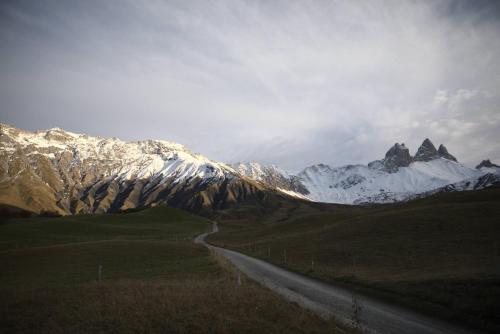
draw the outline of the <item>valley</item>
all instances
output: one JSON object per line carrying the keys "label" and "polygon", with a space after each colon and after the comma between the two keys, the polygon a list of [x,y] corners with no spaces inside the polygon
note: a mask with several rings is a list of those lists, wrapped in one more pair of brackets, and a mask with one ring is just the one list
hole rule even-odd
{"label": "valley", "polygon": [[500,334],[500,1],[330,0],[164,0],[74,1],[0,0],[0,334]]}
{"label": "valley", "polygon": [[[2,299],[7,301],[0,313],[1,320],[12,332],[29,332],[35,321],[47,323],[42,332],[66,332],[73,321],[84,327],[75,330],[85,333],[93,328],[110,333],[128,328],[135,332],[260,332],[338,332],[349,331],[349,312],[336,310],[344,315],[343,320],[298,305],[282,298],[253,281],[261,282],[248,271],[242,286],[240,272],[218,254],[192,242],[194,237],[210,230],[212,221],[219,222],[220,232],[208,237],[208,242],[228,252],[233,250],[347,291],[430,315],[466,329],[495,332],[500,328],[500,320],[496,312],[500,298],[499,239],[500,167],[486,159],[473,169],[462,164],[441,144],[438,149],[426,138],[413,156],[404,144],[397,143],[388,150],[384,158],[364,165],[331,166],[323,164],[312,165],[297,173],[290,173],[276,166],[253,163],[226,163],[214,161],[173,142],[149,140],[129,142],[68,132],[58,128],[32,132],[2,124],[0,130],[0,264],[5,270],[0,280]],[[394,324],[396,332],[408,318],[395,307],[393,314],[403,321]],[[130,323],[139,312],[141,321]],[[185,303],[197,311],[185,311]],[[63,308],[69,302],[74,308]]]}
{"label": "valley", "polygon": [[177,209],[165,207],[159,207],[133,213],[98,215],[86,215],[56,218],[33,218],[13,220],[0,224],[0,263],[2,270],[0,281],[0,332],[5,333],[97,333],[129,333],[138,332],[161,333],[226,333],[243,332],[254,333],[264,331],[271,333],[293,332],[302,333],[322,333],[343,332],[333,322],[325,320],[288,302],[244,277],[239,285],[235,271],[223,261],[211,255],[205,247],[193,243],[192,238],[210,228],[210,222]]}
{"label": "valley", "polygon": [[498,242],[500,238],[499,211],[500,193],[498,188],[479,191],[442,194],[406,203],[371,206],[356,206],[326,205],[308,208],[299,205],[282,209],[290,214],[278,212],[265,218],[251,219],[251,208],[245,208],[246,217],[228,212],[220,216],[220,232],[209,237],[209,242],[215,245],[240,252],[322,281],[394,302],[458,323],[494,332],[498,329],[499,319],[496,311],[499,307],[500,257]]}

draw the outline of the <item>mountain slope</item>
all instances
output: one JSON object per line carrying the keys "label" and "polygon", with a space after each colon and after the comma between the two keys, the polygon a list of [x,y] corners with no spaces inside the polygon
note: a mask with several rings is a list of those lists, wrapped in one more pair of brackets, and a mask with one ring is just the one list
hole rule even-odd
{"label": "mountain slope", "polygon": [[[254,163],[250,164],[240,164],[235,167],[255,180],[262,180],[280,189],[298,193],[313,201],[331,203],[353,204],[368,203],[383,203],[401,201],[424,196],[441,191],[459,191],[485,188],[500,182],[500,169],[493,164],[485,162],[475,169],[460,164],[454,156],[450,154],[445,146],[441,144],[438,150],[429,139],[425,139],[413,158],[410,154],[409,149],[403,144],[397,143],[389,149],[383,159],[374,161],[366,165],[350,165],[338,167],[333,167],[323,164],[307,167],[296,175],[291,174],[271,166],[262,166]],[[491,175],[485,179],[486,174]]]}
{"label": "mountain slope", "polygon": [[[371,162],[368,166],[360,165],[351,165],[334,168],[324,165],[319,165],[308,167],[297,175],[310,193],[309,198],[315,201],[334,203],[354,204],[371,202],[380,203],[400,201],[410,199],[418,195],[442,188],[452,184],[457,184],[456,190],[479,189],[492,185],[496,182],[482,183],[478,181],[486,174],[500,175],[500,169],[494,168],[488,168],[472,169],[457,162],[455,157],[450,154],[444,145],[440,145],[439,150],[436,149],[430,140],[426,139],[419,148],[415,157],[411,157],[405,145],[396,143],[386,154],[384,159]],[[473,187],[457,186],[460,182],[478,185]]]}
{"label": "mountain slope", "polygon": [[425,162],[414,162],[407,167],[402,167],[396,172],[390,173],[361,165],[353,165],[336,168],[322,165],[306,168],[299,176],[310,193],[309,197],[313,200],[325,202],[349,204],[367,202],[390,202],[408,199],[413,195],[442,187],[454,183],[469,179],[474,179],[483,175],[481,171],[471,169],[449,160],[440,158]]}
{"label": "mountain slope", "polygon": [[[498,266],[500,231],[499,219],[500,213],[500,188],[492,188],[477,191],[444,193],[409,202],[370,206],[353,206],[333,204],[322,204],[323,210],[291,211],[288,218],[273,221],[271,217],[254,222],[247,216],[240,221],[219,219],[220,232],[209,237],[210,243],[228,248],[325,281],[342,285],[347,284],[364,291],[368,288],[378,296],[383,295],[395,301],[424,310],[435,316],[441,315],[456,323],[466,321],[476,327],[487,326],[492,333],[500,333],[500,273]],[[286,249],[286,262],[283,258]]]}
{"label": "mountain slope", "polygon": [[255,162],[249,163],[236,163],[231,165],[239,174],[277,189],[292,196],[302,198],[307,198],[305,195],[309,194],[309,192],[302,183],[299,178],[276,166],[272,165],[262,165]]}
{"label": "mountain slope", "polygon": [[164,203],[196,211],[210,210],[224,207],[247,199],[261,201],[274,190],[264,184],[244,178],[228,165],[212,161],[201,155],[193,153],[183,146],[171,142],[151,140],[131,142],[125,142],[115,138],[94,137],[68,132],[57,128],[46,131],[30,132],[6,125],[0,125],[0,202],[36,212],[52,211],[60,214],[102,212],[115,211]]}
{"label": "mountain slope", "polygon": [[488,161],[482,163],[475,169],[469,168],[457,162],[442,144],[437,150],[430,140],[426,139],[413,158],[405,145],[396,143],[386,154],[384,158],[365,165],[349,165],[335,168],[322,164],[311,166],[295,175],[272,165],[266,166],[255,163],[239,163],[231,165],[214,161],[192,152],[182,145],[166,141],[152,140],[126,142],[115,138],[104,138],[72,133],[56,128],[45,131],[29,132],[8,125],[0,124],[0,203],[38,213],[50,213],[67,214],[112,212],[166,203],[170,205],[202,213],[207,213],[248,202],[263,204],[263,209],[277,206],[274,196],[332,203],[354,204],[365,203],[382,203],[406,200],[440,191],[457,191],[483,188],[499,183],[500,168]]}

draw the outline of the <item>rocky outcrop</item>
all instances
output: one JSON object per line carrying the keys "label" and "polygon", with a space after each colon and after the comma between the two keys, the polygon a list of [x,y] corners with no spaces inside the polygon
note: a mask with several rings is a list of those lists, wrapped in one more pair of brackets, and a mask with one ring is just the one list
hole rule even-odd
{"label": "rocky outcrop", "polygon": [[493,163],[488,159],[484,160],[483,160],[480,164],[475,167],[476,169],[480,169],[484,167],[485,168],[500,168],[500,166]]}
{"label": "rocky outcrop", "polygon": [[441,157],[440,156],[440,155],[435,147],[431,141],[427,138],[426,138],[421,145],[417,151],[413,159],[413,161],[424,161],[424,162],[433,160]]}
{"label": "rocky outcrop", "polygon": [[391,173],[398,171],[400,167],[408,167],[412,160],[410,155],[409,150],[404,143],[395,143],[386,153],[384,159],[374,161],[368,164],[369,168],[381,170]]}
{"label": "rocky outcrop", "polygon": [[438,149],[438,155],[442,158],[443,158],[457,162],[457,160],[454,156],[449,153],[446,147],[442,144],[441,144]]}
{"label": "rocky outcrop", "polygon": [[404,143],[397,143],[387,151],[384,159],[373,161],[368,164],[368,168],[384,171],[391,173],[397,172],[402,167],[408,167],[413,161],[421,161],[425,162],[441,158],[456,162],[458,161],[454,156],[450,154],[445,146],[442,143],[437,150],[431,141],[427,138],[422,143],[414,157],[411,156],[408,149]]}
{"label": "rocky outcrop", "polygon": [[407,167],[411,162],[411,157],[409,153],[409,149],[405,145],[404,143],[400,144],[396,143],[386,154],[384,160],[383,158],[383,162],[385,169],[389,172],[393,172],[397,171],[401,167]]}

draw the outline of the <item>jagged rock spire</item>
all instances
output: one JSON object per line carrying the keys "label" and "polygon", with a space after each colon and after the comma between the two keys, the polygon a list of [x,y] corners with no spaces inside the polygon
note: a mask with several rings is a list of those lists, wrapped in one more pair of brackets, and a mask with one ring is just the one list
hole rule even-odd
{"label": "jagged rock spire", "polygon": [[457,160],[454,156],[449,153],[446,147],[442,144],[441,144],[438,149],[438,153],[440,157],[457,162]]}
{"label": "jagged rock spire", "polygon": [[411,157],[407,148],[404,143],[398,144],[400,143],[395,143],[394,146],[389,149],[386,154],[384,160],[383,158],[384,169],[389,172],[393,172],[397,171],[399,167],[407,167],[411,162]]}
{"label": "jagged rock spire", "polygon": [[438,152],[432,142],[427,138],[426,138],[421,145],[417,151],[413,160],[416,161],[428,161],[433,160],[440,157],[439,153]]}

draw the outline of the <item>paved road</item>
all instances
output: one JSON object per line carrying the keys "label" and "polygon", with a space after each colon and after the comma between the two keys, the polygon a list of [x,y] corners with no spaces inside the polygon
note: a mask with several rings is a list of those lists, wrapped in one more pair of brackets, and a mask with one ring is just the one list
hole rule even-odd
{"label": "paved road", "polygon": [[[333,317],[338,321],[348,326],[355,324],[364,332],[373,333],[395,333],[399,334],[414,333],[451,333],[455,334],[464,333],[474,333],[445,322],[428,317],[398,306],[393,305],[355,293],[349,290],[333,286],[283,269],[261,260],[256,259],[240,253],[208,244],[205,240],[208,235],[218,232],[218,224],[213,222],[212,232],[200,235],[195,239],[195,243],[202,244],[225,257],[242,272],[249,277],[292,301],[325,317]],[[357,316],[355,316],[355,309],[357,309]]]}

